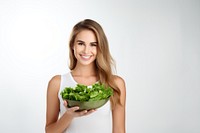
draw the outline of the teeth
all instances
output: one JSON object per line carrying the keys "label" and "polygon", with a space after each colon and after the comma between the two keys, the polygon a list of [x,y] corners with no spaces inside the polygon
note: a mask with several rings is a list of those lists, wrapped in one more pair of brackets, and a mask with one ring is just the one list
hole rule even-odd
{"label": "teeth", "polygon": [[83,58],[88,59],[91,57],[89,56],[82,56]]}

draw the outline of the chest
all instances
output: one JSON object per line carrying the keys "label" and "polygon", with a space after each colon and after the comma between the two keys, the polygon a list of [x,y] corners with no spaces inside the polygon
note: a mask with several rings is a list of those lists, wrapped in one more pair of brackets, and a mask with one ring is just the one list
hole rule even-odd
{"label": "chest", "polygon": [[73,79],[79,84],[85,85],[89,86],[96,83],[98,80],[99,79],[95,76],[84,77],[80,76],[73,76]]}

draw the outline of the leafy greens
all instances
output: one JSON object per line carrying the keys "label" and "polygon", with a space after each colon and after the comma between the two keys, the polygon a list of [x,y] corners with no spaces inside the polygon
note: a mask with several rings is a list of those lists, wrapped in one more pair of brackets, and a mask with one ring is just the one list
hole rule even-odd
{"label": "leafy greens", "polygon": [[113,96],[113,90],[109,87],[105,87],[105,85],[98,83],[94,84],[93,83],[92,87],[84,86],[86,85],[76,84],[78,85],[74,88],[70,87],[66,87],[60,94],[61,95],[63,99],[79,101],[95,101],[104,99],[109,98],[112,94]]}

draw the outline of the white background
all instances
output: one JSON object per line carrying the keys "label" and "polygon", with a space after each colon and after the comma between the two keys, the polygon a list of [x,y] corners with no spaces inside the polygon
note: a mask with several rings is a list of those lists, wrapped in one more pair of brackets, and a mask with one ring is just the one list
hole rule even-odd
{"label": "white background", "polygon": [[117,73],[125,79],[127,90],[127,106],[126,121],[127,133],[200,133],[200,19],[200,0],[105,0],[73,0],[0,0],[0,133],[43,133],[45,124],[46,102],[46,90],[48,82],[53,75],[68,72],[68,41],[69,35],[74,24],[83,19],[88,18],[94,19],[101,24],[107,35],[110,45],[111,52],[117,63]]}

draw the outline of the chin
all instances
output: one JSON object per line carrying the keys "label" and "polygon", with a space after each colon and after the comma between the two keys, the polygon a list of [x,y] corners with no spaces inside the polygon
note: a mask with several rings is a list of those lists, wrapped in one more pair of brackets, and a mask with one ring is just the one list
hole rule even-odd
{"label": "chin", "polygon": [[80,61],[80,64],[85,65],[85,66],[88,65],[95,63],[95,58],[94,60],[88,61]]}

